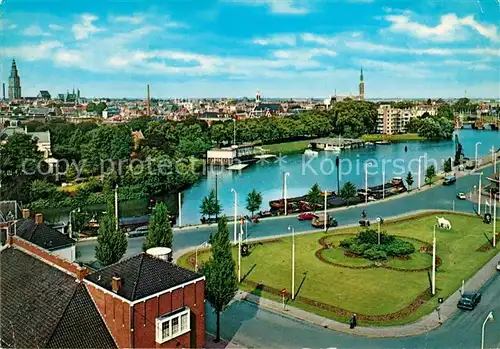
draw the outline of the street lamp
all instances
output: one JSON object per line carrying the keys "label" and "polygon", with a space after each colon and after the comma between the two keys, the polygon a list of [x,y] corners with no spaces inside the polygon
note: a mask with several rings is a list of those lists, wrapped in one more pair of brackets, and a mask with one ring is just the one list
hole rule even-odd
{"label": "street lamp", "polygon": [[369,202],[368,201],[368,167],[372,167],[376,165],[370,162],[365,162],[364,171],[365,169],[365,203]]}
{"label": "street lamp", "polygon": [[478,146],[482,144],[482,143],[478,141],[475,145],[475,166],[473,167],[477,168],[478,164]]}
{"label": "street lamp", "polygon": [[[497,210],[497,195],[499,195],[500,196],[500,193],[495,193],[493,199],[494,199],[493,208],[493,247],[496,247],[496,228]],[[500,199],[500,197],[498,198]]]}
{"label": "street lamp", "polygon": [[478,215],[481,215],[481,200],[482,182],[482,178],[483,172],[479,173],[479,178],[478,195]]}
{"label": "street lamp", "polygon": [[418,159],[418,187],[419,191],[421,187],[421,159],[424,158],[424,159],[426,158],[425,154],[424,156],[420,156]]}
{"label": "street lamp", "polygon": [[73,237],[73,232],[72,217],[72,213],[76,212],[80,212],[80,208],[76,208],[78,209],[73,209],[69,214],[69,234],[72,239]]}
{"label": "street lamp", "polygon": [[291,175],[289,174],[291,173],[287,172],[284,175],[284,209],[284,214],[286,217],[287,213],[287,177]]}
{"label": "street lamp", "polygon": [[292,289],[291,287],[292,295],[292,299],[293,301],[295,297],[294,284],[295,265],[295,250],[294,233],[295,235],[294,227],[290,226],[288,227],[288,231],[292,233]]}
{"label": "street lamp", "polygon": [[198,249],[201,248],[208,247],[209,245],[210,244],[206,241],[204,241],[204,242],[195,248],[195,272],[198,272],[198,261],[197,257]]}
{"label": "street lamp", "polygon": [[327,229],[327,192],[325,189],[324,194],[324,230],[326,233]]}
{"label": "street lamp", "polygon": [[434,296],[436,291],[436,225],[434,225],[433,228],[433,245],[432,264],[432,296]]}
{"label": "street lamp", "polygon": [[486,348],[484,346],[485,328],[486,323],[489,321],[493,321],[494,319],[493,313],[494,312],[490,311],[483,323],[482,327],[481,344],[481,349],[482,349]]}
{"label": "street lamp", "polygon": [[231,192],[234,193],[234,241],[236,244],[237,240],[237,199],[238,201],[237,193],[234,188],[231,188]]}

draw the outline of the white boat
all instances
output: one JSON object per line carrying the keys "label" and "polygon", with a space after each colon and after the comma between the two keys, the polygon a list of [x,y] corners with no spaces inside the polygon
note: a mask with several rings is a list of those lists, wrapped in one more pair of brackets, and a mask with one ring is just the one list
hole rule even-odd
{"label": "white boat", "polygon": [[318,152],[311,149],[307,149],[304,151],[304,155],[309,156],[317,156],[318,154]]}
{"label": "white boat", "polygon": [[334,146],[327,144],[326,144],[324,148],[325,151],[329,151],[337,153],[340,153],[342,149],[340,149],[342,148],[338,146]]}

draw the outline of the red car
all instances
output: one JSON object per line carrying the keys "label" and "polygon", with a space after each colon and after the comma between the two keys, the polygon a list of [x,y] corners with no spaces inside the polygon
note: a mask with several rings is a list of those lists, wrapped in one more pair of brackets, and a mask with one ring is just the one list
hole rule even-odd
{"label": "red car", "polygon": [[316,217],[317,217],[317,215],[311,212],[306,212],[298,215],[298,219],[301,220],[311,220]]}

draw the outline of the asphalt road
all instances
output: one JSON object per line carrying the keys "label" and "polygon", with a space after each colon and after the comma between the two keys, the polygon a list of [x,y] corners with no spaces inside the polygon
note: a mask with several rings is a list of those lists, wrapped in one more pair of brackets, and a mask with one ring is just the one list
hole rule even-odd
{"label": "asphalt road", "polygon": [[[354,348],[358,349],[367,348],[399,348],[473,349],[480,348],[481,342],[481,330],[483,322],[489,312],[493,311],[496,320],[486,323],[485,332],[485,348],[500,348],[500,272],[481,289],[483,296],[481,302],[474,311],[459,311],[450,319],[438,329],[430,331],[424,335],[401,338],[373,338],[359,337],[326,329],[268,311],[246,301],[236,301],[221,315],[221,336],[227,340],[231,340],[244,347],[261,348]],[[215,315],[207,304],[207,331],[215,334]]]}
{"label": "asphalt road", "polygon": [[[456,211],[474,212],[478,205],[468,201],[456,200],[456,193],[461,192],[468,193],[474,185],[478,186],[478,176],[470,175],[457,179],[456,185],[448,186],[438,185],[434,188],[412,195],[402,194],[400,198],[372,204],[365,208],[369,218],[373,220],[378,216],[387,217],[401,215],[419,210],[432,209],[443,209],[452,210],[454,201]],[[298,221],[295,215],[286,218],[263,220],[258,224],[248,224],[248,238],[261,238],[288,233],[287,227],[292,225],[297,233],[313,230],[309,221]],[[174,240],[173,244],[174,252],[187,248],[197,246],[209,239],[209,235],[217,229],[216,224],[208,227],[197,227],[178,229],[174,229]],[[340,226],[358,223],[363,207],[353,207],[332,213],[334,214]],[[82,241],[77,244],[79,260],[85,262],[94,260],[94,253],[96,241]],[[142,252],[143,237],[130,238],[126,256],[131,256]],[[487,182],[486,177],[492,173],[492,167],[484,170],[483,183]],[[229,228],[232,237],[232,224]]]}

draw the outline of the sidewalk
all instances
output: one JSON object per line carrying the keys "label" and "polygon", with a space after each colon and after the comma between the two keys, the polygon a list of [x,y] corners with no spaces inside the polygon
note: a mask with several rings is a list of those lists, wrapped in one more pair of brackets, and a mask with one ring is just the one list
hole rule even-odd
{"label": "sidewalk", "polygon": [[209,349],[241,349],[246,348],[233,342],[228,342],[224,340],[221,338],[220,342],[216,343],[214,343],[215,336],[211,334],[207,333],[206,332],[205,344],[204,348]]}
{"label": "sidewalk", "polygon": [[[245,300],[270,311],[311,323],[326,328],[337,331],[355,335],[377,338],[402,337],[417,335],[422,334],[428,331],[436,328],[449,319],[457,310],[456,304],[460,298],[460,288],[441,304],[439,314],[435,311],[425,316],[416,322],[404,325],[385,327],[366,327],[358,326],[354,329],[350,329],[348,324],[341,323],[318,315],[313,314],[297,308],[288,306],[284,309],[281,303],[256,296],[240,290],[235,297],[236,300]],[[465,290],[478,290],[491,278],[497,273],[495,266],[500,260],[500,252],[493,259],[488,262],[470,279],[465,284]]]}

